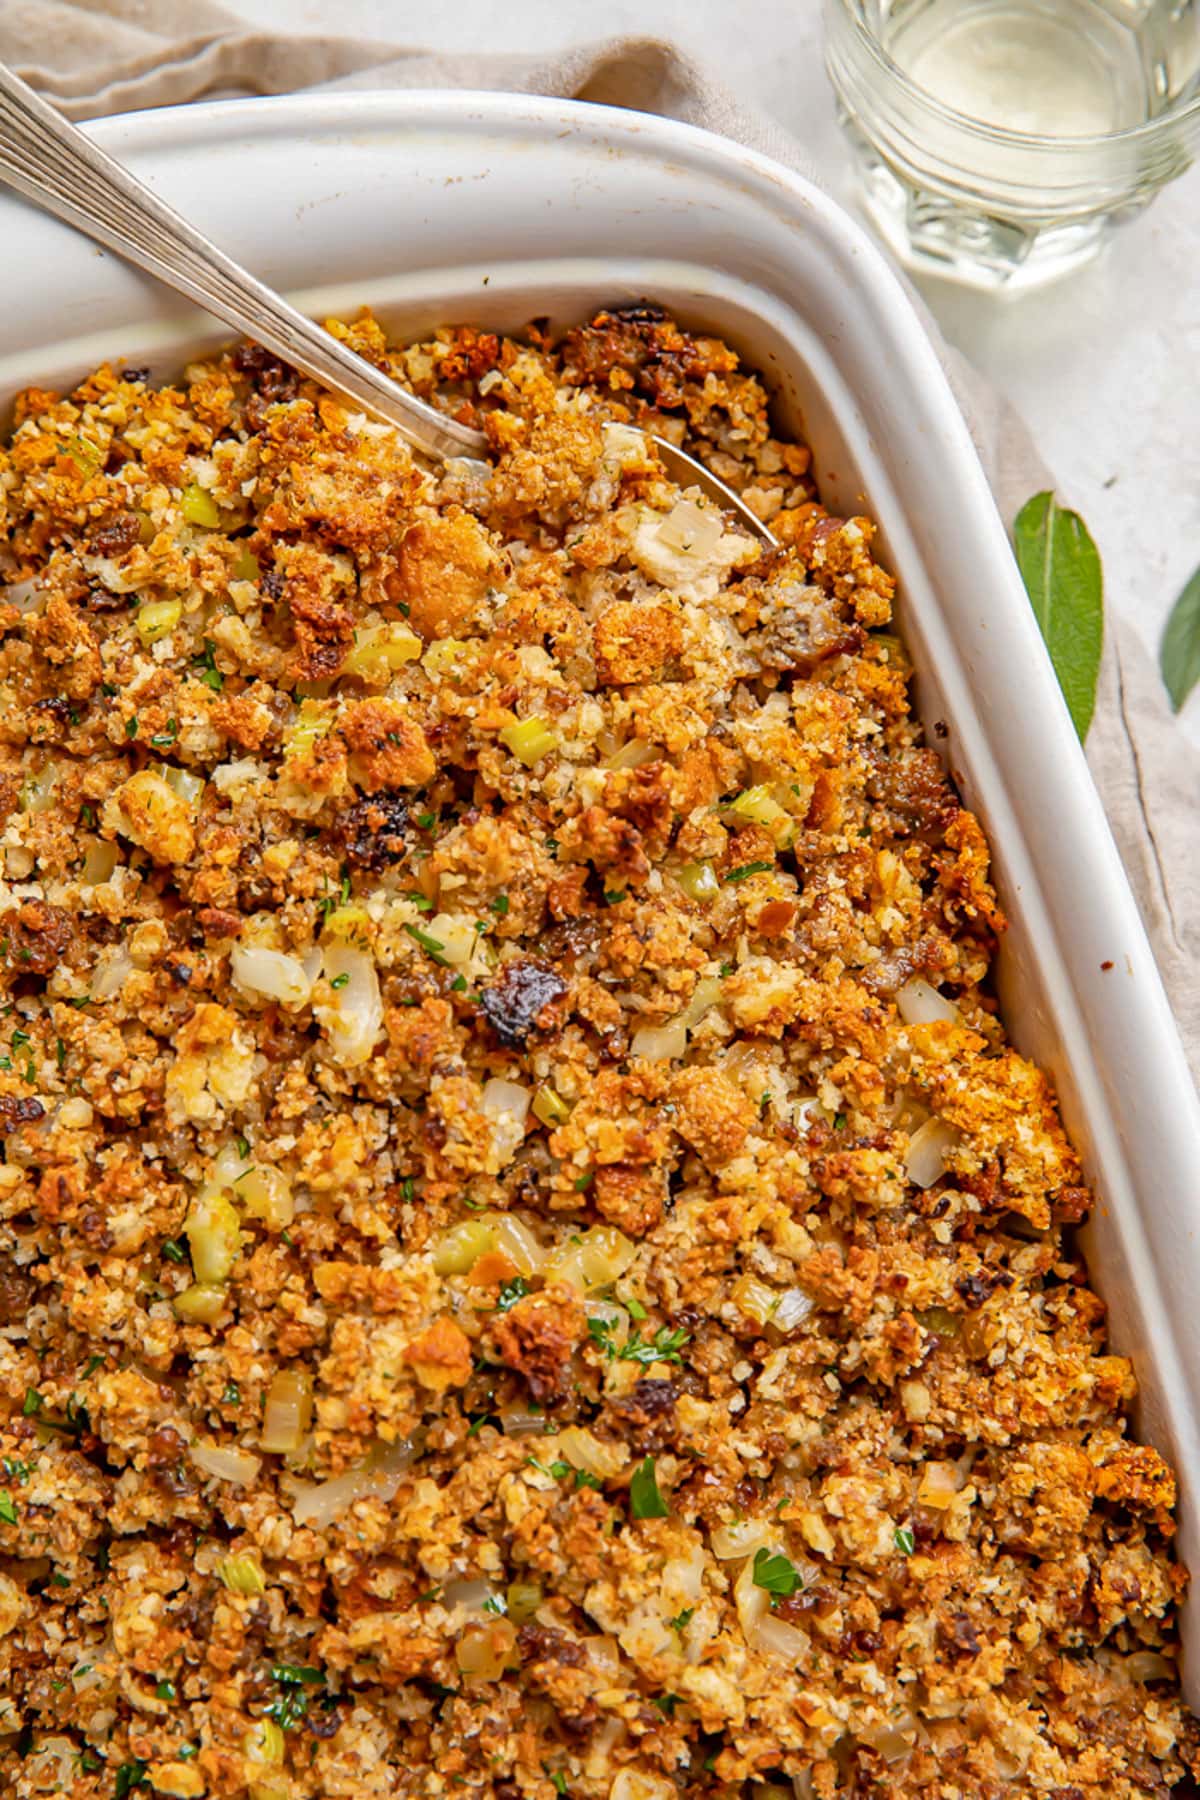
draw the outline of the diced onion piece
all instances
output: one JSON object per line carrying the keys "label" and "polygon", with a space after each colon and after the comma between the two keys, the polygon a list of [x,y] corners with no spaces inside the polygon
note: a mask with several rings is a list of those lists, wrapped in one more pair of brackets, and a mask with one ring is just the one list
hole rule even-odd
{"label": "diced onion piece", "polygon": [[236,789],[247,786],[257,786],[267,773],[265,766],[251,757],[243,757],[216,766],[211,772],[211,779],[220,793],[231,793]]}
{"label": "diced onion piece", "polygon": [[516,1663],[516,1628],[508,1617],[499,1617],[466,1626],[455,1647],[456,1664],[467,1681],[492,1682],[498,1680],[504,1672]]}
{"label": "diced onion piece", "polygon": [[609,1789],[608,1800],[677,1800],[678,1790],[675,1782],[660,1776],[624,1767],[617,1773]]}
{"label": "diced onion piece", "polygon": [[53,805],[59,772],[58,765],[49,760],[39,771],[28,774],[21,785],[19,799],[21,810],[27,813],[37,814],[46,811]]}
{"label": "diced onion piece", "polygon": [[305,1005],[311,996],[312,982],[299,959],[281,951],[254,945],[235,945],[231,953],[231,970],[235,983],[247,993],[292,1007]]}
{"label": "diced onion piece", "polygon": [[928,1189],[944,1174],[946,1166],[946,1154],[960,1142],[960,1134],[951,1124],[933,1116],[918,1128],[910,1140],[906,1157],[906,1171],[909,1181],[923,1189]]}
{"label": "diced onion piece", "polygon": [[148,602],[139,608],[134,621],[135,628],[143,644],[148,647],[166,637],[175,629],[182,615],[182,603],[178,598]]}
{"label": "diced onion piece", "polygon": [[255,1165],[237,1180],[236,1193],[244,1213],[261,1221],[272,1230],[283,1231],[295,1218],[295,1205],[289,1181],[280,1171],[269,1165]]}
{"label": "diced onion piece", "polygon": [[780,1298],[779,1292],[752,1274],[743,1274],[734,1284],[731,1295],[740,1312],[764,1327],[774,1321],[774,1314]]}
{"label": "diced onion piece", "polygon": [[916,1498],[919,1504],[938,1510],[945,1510],[951,1506],[958,1493],[958,1473],[954,1463],[946,1461],[930,1461],[924,1467]]}
{"label": "diced onion piece", "polygon": [[606,760],[605,767],[611,770],[632,770],[658,759],[661,753],[656,745],[635,738],[629,741]]}
{"label": "diced onion piece", "polygon": [[582,1640],[583,1648],[594,1673],[609,1687],[617,1685],[619,1679],[620,1661],[620,1646],[614,1638],[599,1634],[585,1636]]}
{"label": "diced onion piece", "polygon": [[582,1470],[601,1479],[611,1479],[627,1465],[628,1454],[622,1446],[602,1441],[586,1428],[571,1426],[559,1432],[555,1444],[556,1451],[574,1468]]}
{"label": "diced onion piece", "polygon": [[781,1331],[788,1332],[797,1328],[813,1310],[814,1302],[811,1296],[798,1286],[782,1290],[777,1296],[774,1311],[770,1322]]}
{"label": "diced onion piece", "polygon": [[486,1601],[495,1599],[495,1590],[489,1581],[478,1578],[471,1578],[450,1583],[442,1590],[441,1603],[447,1608],[460,1611],[466,1614],[482,1612]]}
{"label": "diced onion piece", "polygon": [[14,607],[19,611],[30,611],[40,603],[42,596],[35,577],[29,577],[23,580],[0,587],[0,603]]}
{"label": "diced onion piece", "polygon": [[796,827],[795,821],[772,795],[770,789],[764,784],[744,791],[731,802],[727,810],[737,818],[765,826],[780,847],[785,847],[794,835]]}
{"label": "diced onion piece", "polygon": [[152,769],[177,796],[193,807],[197,805],[205,787],[205,779],[182,767],[160,763],[152,765]]}
{"label": "diced onion piece", "polygon": [[403,1476],[416,1457],[416,1446],[411,1439],[401,1439],[390,1445],[376,1445],[362,1462],[337,1476],[318,1484],[294,1483],[292,1487],[292,1512],[296,1524],[323,1530],[358,1500],[373,1496],[386,1503],[394,1497]]}
{"label": "diced onion piece", "polygon": [[806,1662],[811,1651],[811,1641],[807,1634],[772,1614],[768,1608],[757,1622],[750,1639],[753,1649],[776,1656],[793,1667]]}
{"label": "diced onion piece", "polygon": [[630,1046],[630,1055],[650,1061],[667,1061],[676,1060],[683,1057],[687,1048],[687,1030],[681,1020],[677,1018],[662,1027],[642,1027],[633,1034]]}
{"label": "diced onion piece", "polygon": [[421,639],[406,625],[397,623],[364,628],[358,632],[356,642],[343,664],[343,671],[373,679],[385,680],[390,674],[405,664],[420,659],[424,647]]}
{"label": "diced onion piece", "polygon": [[240,1486],[247,1486],[254,1483],[261,1469],[261,1458],[243,1449],[196,1443],[190,1446],[188,1454],[193,1464],[208,1476]]}
{"label": "diced onion piece", "polygon": [[500,1414],[503,1431],[506,1436],[515,1437],[545,1433],[547,1422],[545,1414],[540,1412],[532,1412],[521,1409],[513,1408]]}
{"label": "diced onion piece", "polygon": [[452,1228],[434,1243],[433,1266],[436,1273],[442,1276],[466,1275],[482,1255],[495,1248],[495,1236],[492,1224],[482,1217],[464,1221]]}
{"label": "diced onion piece", "polygon": [[308,754],[316,742],[331,730],[333,722],[332,712],[326,704],[304,698],[301,704],[297,718],[284,738],[283,751],[285,759],[294,760]]}
{"label": "diced onion piece", "polygon": [[518,1626],[526,1622],[534,1616],[543,1599],[543,1589],[537,1582],[529,1580],[514,1580],[506,1589],[507,1615]]}
{"label": "diced onion piece", "polygon": [[210,529],[218,529],[221,521],[219,508],[209,493],[198,484],[192,483],[184,489],[182,499],[182,510],[184,519],[193,524]]}
{"label": "diced onion piece", "polygon": [[690,1031],[695,1028],[712,1008],[721,1002],[723,991],[722,983],[719,977],[706,977],[699,980],[688,1005],[675,1021]]}
{"label": "diced onion piece", "polygon": [[1157,1651],[1141,1650],[1126,1655],[1122,1660],[1123,1670],[1130,1680],[1140,1683],[1162,1680],[1176,1681],[1179,1667],[1170,1659]]}
{"label": "diced onion piece", "polygon": [[311,1376],[302,1371],[283,1370],[273,1376],[266,1396],[263,1425],[259,1440],[262,1448],[273,1453],[289,1454],[298,1450],[309,1429],[313,1408],[313,1386]]}
{"label": "diced onion piece", "polygon": [[105,884],[110,880],[118,862],[118,854],[116,846],[99,838],[92,837],[85,840],[87,846],[80,878],[82,886],[96,886]]}
{"label": "diced onion piece", "polygon": [[236,1182],[254,1166],[249,1156],[242,1156],[235,1142],[227,1142],[220,1150],[211,1167],[210,1174],[210,1185],[217,1190],[227,1190],[233,1188]]}
{"label": "diced onion piece", "polygon": [[577,1241],[564,1243],[546,1272],[548,1277],[567,1282],[584,1292],[607,1286],[618,1279],[630,1265],[636,1254],[636,1245],[615,1226],[593,1226],[577,1235]]}
{"label": "diced onion piece", "polygon": [[910,1715],[906,1715],[904,1721],[880,1721],[856,1732],[858,1742],[872,1749],[887,1763],[894,1763],[902,1760],[910,1754],[916,1741],[916,1722]]}
{"label": "diced onion piece", "polygon": [[512,1213],[488,1215],[493,1230],[495,1248],[512,1262],[522,1276],[528,1277],[541,1271],[546,1261],[545,1251],[533,1231]]}
{"label": "diced onion piece", "polygon": [[545,719],[535,716],[502,729],[499,734],[501,742],[521,761],[527,766],[532,767],[557,747],[559,739]]}
{"label": "diced onion piece", "polygon": [[[753,1562],[747,1559],[738,1577],[734,1590],[734,1596],[739,1622],[747,1642],[753,1645],[758,1631],[770,1608],[770,1594],[753,1580]],[[764,1537],[763,1547],[770,1548]]]}
{"label": "diced onion piece", "polygon": [[448,913],[438,913],[420,926],[423,932],[440,945],[439,956],[444,963],[461,968],[471,961],[480,937],[473,919]]}
{"label": "diced onion piece", "polygon": [[220,1286],[196,1283],[174,1296],[172,1303],[175,1314],[183,1323],[212,1324],[219,1315],[225,1303],[225,1289]]}
{"label": "diced onion piece", "polygon": [[960,1023],[959,1009],[926,981],[915,977],[903,984],[896,992],[896,1002],[902,1018],[907,1025],[920,1025],[939,1022]]}
{"label": "diced onion piece", "polygon": [[808,1132],[817,1121],[832,1123],[830,1113],[817,1096],[808,1096],[795,1099],[790,1104],[791,1118],[797,1129]]}
{"label": "diced onion piece", "polygon": [[317,1003],[314,1009],[319,1023],[328,1034],[331,1052],[335,1060],[346,1067],[358,1066],[369,1058],[383,1029],[383,1005],[376,967],[371,956],[364,950],[336,941],[323,946],[323,970],[329,986],[329,998]]}
{"label": "diced onion piece", "polygon": [[713,1555],[720,1561],[735,1560],[751,1556],[766,1543],[769,1533],[767,1523],[752,1519],[739,1521],[713,1529],[710,1542]]}
{"label": "diced onion piece", "polygon": [[492,1148],[502,1167],[510,1160],[522,1143],[531,1099],[530,1090],[518,1083],[501,1078],[491,1078],[482,1087],[480,1107],[492,1122]]}
{"label": "diced onion piece", "polygon": [[184,1225],[191,1252],[192,1265],[198,1281],[203,1284],[218,1284],[226,1280],[236,1260],[241,1243],[240,1222],[236,1208],[224,1193],[205,1190],[193,1203]]}
{"label": "diced onion piece", "polygon": [[714,552],[722,534],[723,526],[719,512],[692,499],[685,498],[678,500],[658,527],[658,539],[670,549],[683,552],[695,557],[708,557]]}
{"label": "diced onion piece", "polygon": [[257,1557],[249,1551],[241,1551],[221,1559],[216,1566],[216,1573],[225,1586],[232,1592],[247,1596],[262,1595],[266,1590],[266,1579]]}
{"label": "diced onion piece", "polygon": [[678,871],[677,880],[687,897],[698,903],[706,903],[717,898],[720,892],[720,883],[712,864],[706,861],[687,863]]}
{"label": "diced onion piece", "polygon": [[556,1128],[567,1122],[570,1116],[571,1108],[550,1084],[544,1083],[535,1091],[532,1103],[532,1111],[537,1119],[549,1128]]}

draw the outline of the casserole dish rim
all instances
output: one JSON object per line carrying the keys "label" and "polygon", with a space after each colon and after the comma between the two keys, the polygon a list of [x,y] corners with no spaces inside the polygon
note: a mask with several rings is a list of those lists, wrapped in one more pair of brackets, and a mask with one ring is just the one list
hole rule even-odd
{"label": "casserole dish rim", "polygon": [[[769,297],[819,338],[836,381],[820,396],[838,416],[839,448],[816,447],[819,465],[854,464],[840,483],[885,522],[888,555],[910,597],[902,629],[926,649],[917,660],[919,711],[952,721],[954,774],[983,821],[997,861],[1002,901],[1018,925],[999,980],[1015,1041],[1065,1083],[1064,1113],[1101,1194],[1092,1231],[1098,1289],[1113,1303],[1112,1336],[1148,1379],[1140,1429],[1180,1470],[1183,1560],[1199,1561],[1200,1436],[1189,1397],[1200,1390],[1200,1328],[1192,1315],[1200,1266],[1190,1214],[1200,1110],[1138,912],[1045,652],[985,476],[941,364],[903,288],[861,229],[817,186],[759,153],[674,120],[559,99],[454,90],[383,90],[212,102],[113,117],[86,128],[109,149],[128,158],[186,206],[189,197],[170,185],[191,155],[194,175],[209,153],[292,147],[295,217],[355,203],[324,174],[323,145],[373,160],[376,182],[386,159],[415,154],[419,145],[453,160],[486,200],[507,181],[511,204],[540,177],[530,153],[542,152],[547,204],[560,224],[573,210],[611,231],[632,225],[634,200],[617,194],[619,168],[655,178],[642,206],[681,247],[707,206],[746,234],[714,241],[710,301],[726,273],[750,293]],[[77,270],[81,284],[58,305],[64,323],[87,301],[86,258],[102,257],[150,294],[145,312],[174,321],[159,328],[159,343],[178,357],[194,313],[69,231],[7,196],[0,203],[18,257],[23,219],[28,240],[57,241],[60,266]],[[36,338],[0,362],[0,382],[38,379],[31,357],[59,342],[48,303]],[[477,275],[418,259],[426,290],[464,293],[474,279],[481,314],[490,304]],[[762,253],[753,282],[723,264],[754,243]],[[590,179],[549,190],[573,156]],[[1184,1608],[1184,1640],[1200,1629],[1194,1604]],[[917,454],[928,502],[912,503]],[[290,215],[285,205],[268,229],[278,242]],[[128,324],[131,357],[149,325]],[[245,213],[254,182],[228,208]],[[251,250],[227,235],[223,241],[247,261]],[[196,221],[219,235],[202,208]],[[466,318],[461,297],[446,306]]]}

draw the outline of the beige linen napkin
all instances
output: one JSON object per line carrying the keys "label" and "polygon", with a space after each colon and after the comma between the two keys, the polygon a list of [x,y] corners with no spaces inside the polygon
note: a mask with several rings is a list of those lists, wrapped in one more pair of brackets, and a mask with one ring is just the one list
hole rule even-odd
{"label": "beige linen napkin", "polygon": [[[628,39],[582,45],[549,55],[438,55],[362,39],[256,31],[205,0],[8,0],[0,9],[0,56],[77,119],[231,93],[278,93],[311,86],[488,88],[563,95],[680,118],[736,139],[812,176],[800,143],[773,120],[740,105],[695,62],[661,41]],[[1200,757],[1172,720],[1157,675],[1141,644],[1110,608],[1100,695],[1086,749],[1121,854],[1143,913],[1194,1069],[1200,1069],[1200,859],[1192,845],[1200,826]],[[927,314],[926,321],[970,420],[1002,514],[1009,521],[1030,494],[1054,485],[1019,417],[973,369],[945,345]]]}

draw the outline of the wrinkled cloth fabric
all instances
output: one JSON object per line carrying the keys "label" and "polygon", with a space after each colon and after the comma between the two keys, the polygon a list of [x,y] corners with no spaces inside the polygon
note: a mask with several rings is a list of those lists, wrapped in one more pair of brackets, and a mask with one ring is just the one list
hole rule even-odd
{"label": "wrinkled cloth fabric", "polygon": [[[255,30],[206,0],[9,0],[0,11],[0,57],[77,120],[121,111],[245,93],[274,94],[312,87],[492,89],[558,95],[678,118],[737,140],[820,182],[801,141],[768,116],[739,102],[703,66],[664,41],[629,37],[579,45],[551,54],[435,54],[362,38]],[[1200,833],[1200,757],[1173,720],[1155,669],[1136,635],[1109,609],[1099,695],[1086,750],[1121,855],[1148,929],[1194,1072],[1200,1070],[1200,858],[1193,841]],[[1055,485],[1020,418],[995,390],[946,344],[914,294],[970,423],[1003,517],[1010,520],[1029,495]]]}

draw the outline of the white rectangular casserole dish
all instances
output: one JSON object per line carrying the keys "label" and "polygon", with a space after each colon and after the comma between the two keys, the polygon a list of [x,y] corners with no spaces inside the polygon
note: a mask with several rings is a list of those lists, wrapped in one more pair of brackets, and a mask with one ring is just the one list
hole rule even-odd
{"label": "white rectangular casserole dish", "polygon": [[[1010,929],[1000,956],[1001,995],[1017,1046],[1051,1070],[1100,1199],[1087,1244],[1118,1348],[1133,1356],[1141,1385],[1140,1430],[1170,1458],[1182,1478],[1182,1558],[1200,1568],[1200,1438],[1190,1396],[1200,1390],[1200,1260],[1193,1217],[1200,1111],[1143,930],[967,431],[918,319],[881,258],[842,211],[797,176],[728,142],[664,120],[544,99],[497,95],[379,93],[223,103],[117,118],[92,128],[95,136],[245,263],[314,314],[369,302],[393,329],[412,336],[449,321],[518,328],[535,315],[572,323],[600,304],[649,297],[733,342],[777,387],[780,416],[812,444],[823,498],[833,510],[866,509],[884,529],[884,558],[901,578],[901,621],[919,670],[918,703],[926,725],[944,722],[950,768],[987,829]],[[111,256],[15,199],[0,197],[8,278],[0,294],[0,401],[30,382],[61,387],[108,357],[175,373],[189,350],[229,335]],[[1200,1606],[1193,1600],[1183,1619],[1190,1700],[1200,1701]]]}

